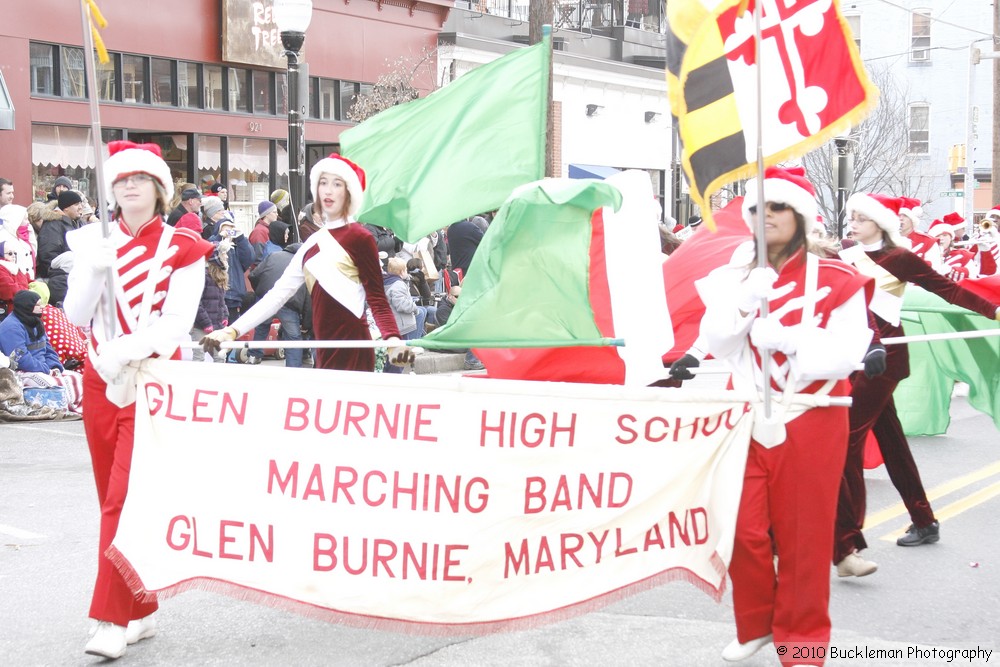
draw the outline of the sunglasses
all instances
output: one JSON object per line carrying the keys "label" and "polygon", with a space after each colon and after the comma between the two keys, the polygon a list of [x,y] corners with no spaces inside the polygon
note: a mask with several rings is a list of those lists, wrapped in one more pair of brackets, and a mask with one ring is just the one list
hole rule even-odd
{"label": "sunglasses", "polygon": [[[776,212],[781,212],[792,209],[791,205],[781,202],[768,202],[767,204],[771,211]],[[750,215],[755,215],[757,212],[757,207],[758,206],[754,205],[748,208]]]}

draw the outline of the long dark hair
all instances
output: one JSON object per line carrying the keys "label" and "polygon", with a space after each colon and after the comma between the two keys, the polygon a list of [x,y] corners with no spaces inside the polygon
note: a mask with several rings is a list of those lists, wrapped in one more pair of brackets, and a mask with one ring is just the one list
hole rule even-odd
{"label": "long dark hair", "polygon": [[[803,215],[792,207],[785,205],[787,208],[781,210],[790,210],[793,214],[796,224],[796,231],[792,238],[779,252],[778,257],[786,259],[796,253],[800,248],[805,247],[807,251],[822,255],[815,247],[808,237],[806,231],[806,221]],[[755,235],[754,240],[755,258],[753,266],[756,266],[756,258],[759,247],[760,240]]]}

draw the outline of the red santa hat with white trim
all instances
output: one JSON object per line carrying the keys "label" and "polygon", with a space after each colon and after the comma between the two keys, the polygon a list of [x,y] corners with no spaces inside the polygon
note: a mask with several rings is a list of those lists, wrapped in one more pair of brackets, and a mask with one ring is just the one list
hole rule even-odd
{"label": "red santa hat with white trim", "polygon": [[900,197],[902,203],[899,210],[899,215],[905,215],[911,219],[914,225],[918,224],[923,215],[923,211],[920,200],[918,199],[907,197]]}
{"label": "red santa hat with white trim", "polygon": [[965,220],[961,215],[955,212],[950,212],[941,219],[934,220],[928,229],[928,234],[935,237],[939,237],[945,234],[949,234],[953,237],[959,235],[959,230],[963,229]]}
{"label": "red santa hat with white trim", "polygon": [[362,168],[348,159],[336,153],[332,153],[327,157],[319,160],[313,167],[310,173],[311,191],[314,203],[319,201],[317,189],[321,175],[325,173],[341,178],[346,184],[350,198],[350,203],[348,215],[352,217],[360,210],[363,201],[366,184],[365,172]]}
{"label": "red santa hat with white trim", "polygon": [[997,205],[987,212],[984,217],[991,218],[996,221],[1000,222],[1000,205]]}
{"label": "red santa hat with white trim", "polygon": [[[768,167],[764,173],[764,201],[786,204],[804,217],[806,227],[805,231],[807,235],[816,228],[819,215],[814,186],[807,179],[803,167]],[[743,219],[752,230],[752,217],[749,209],[756,206],[758,194],[757,179],[752,179],[746,183],[746,193],[742,207]]]}
{"label": "red santa hat with white trim", "polygon": [[903,238],[900,232],[900,223],[899,214],[903,202],[902,198],[876,193],[856,193],[850,196],[845,205],[845,213],[848,220],[856,212],[872,220],[892,241],[896,245],[902,247],[910,247],[910,243]]}
{"label": "red santa hat with white trim", "polygon": [[164,207],[172,199],[174,192],[174,185],[169,166],[163,161],[160,146],[150,143],[142,144],[121,140],[108,143],[109,157],[104,164],[104,172],[107,200],[111,208],[115,209],[117,205],[112,186],[116,182],[128,176],[140,173],[148,174],[158,182],[164,199]]}

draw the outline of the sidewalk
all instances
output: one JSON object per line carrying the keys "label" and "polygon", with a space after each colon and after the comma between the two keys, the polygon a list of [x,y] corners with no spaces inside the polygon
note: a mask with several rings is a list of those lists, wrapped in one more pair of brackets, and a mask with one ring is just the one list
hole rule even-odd
{"label": "sidewalk", "polygon": [[[420,348],[415,348],[416,355],[412,372],[418,374],[474,373],[476,371],[466,371],[464,366],[465,358],[464,353],[445,353],[433,352]],[[265,357],[262,363],[265,365],[284,366],[284,361],[269,357]]]}

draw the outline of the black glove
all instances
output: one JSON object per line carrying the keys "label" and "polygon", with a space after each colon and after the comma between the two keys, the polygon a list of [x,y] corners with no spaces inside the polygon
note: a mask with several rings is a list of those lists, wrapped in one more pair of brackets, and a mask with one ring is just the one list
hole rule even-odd
{"label": "black glove", "polygon": [[870,378],[880,375],[885,372],[887,366],[886,361],[887,354],[886,349],[881,343],[872,343],[867,351],[863,361],[865,375]]}
{"label": "black glove", "polygon": [[669,373],[670,377],[679,380],[689,380],[694,379],[695,375],[691,373],[689,369],[700,367],[700,361],[690,354],[686,354],[676,361],[670,366]]}

